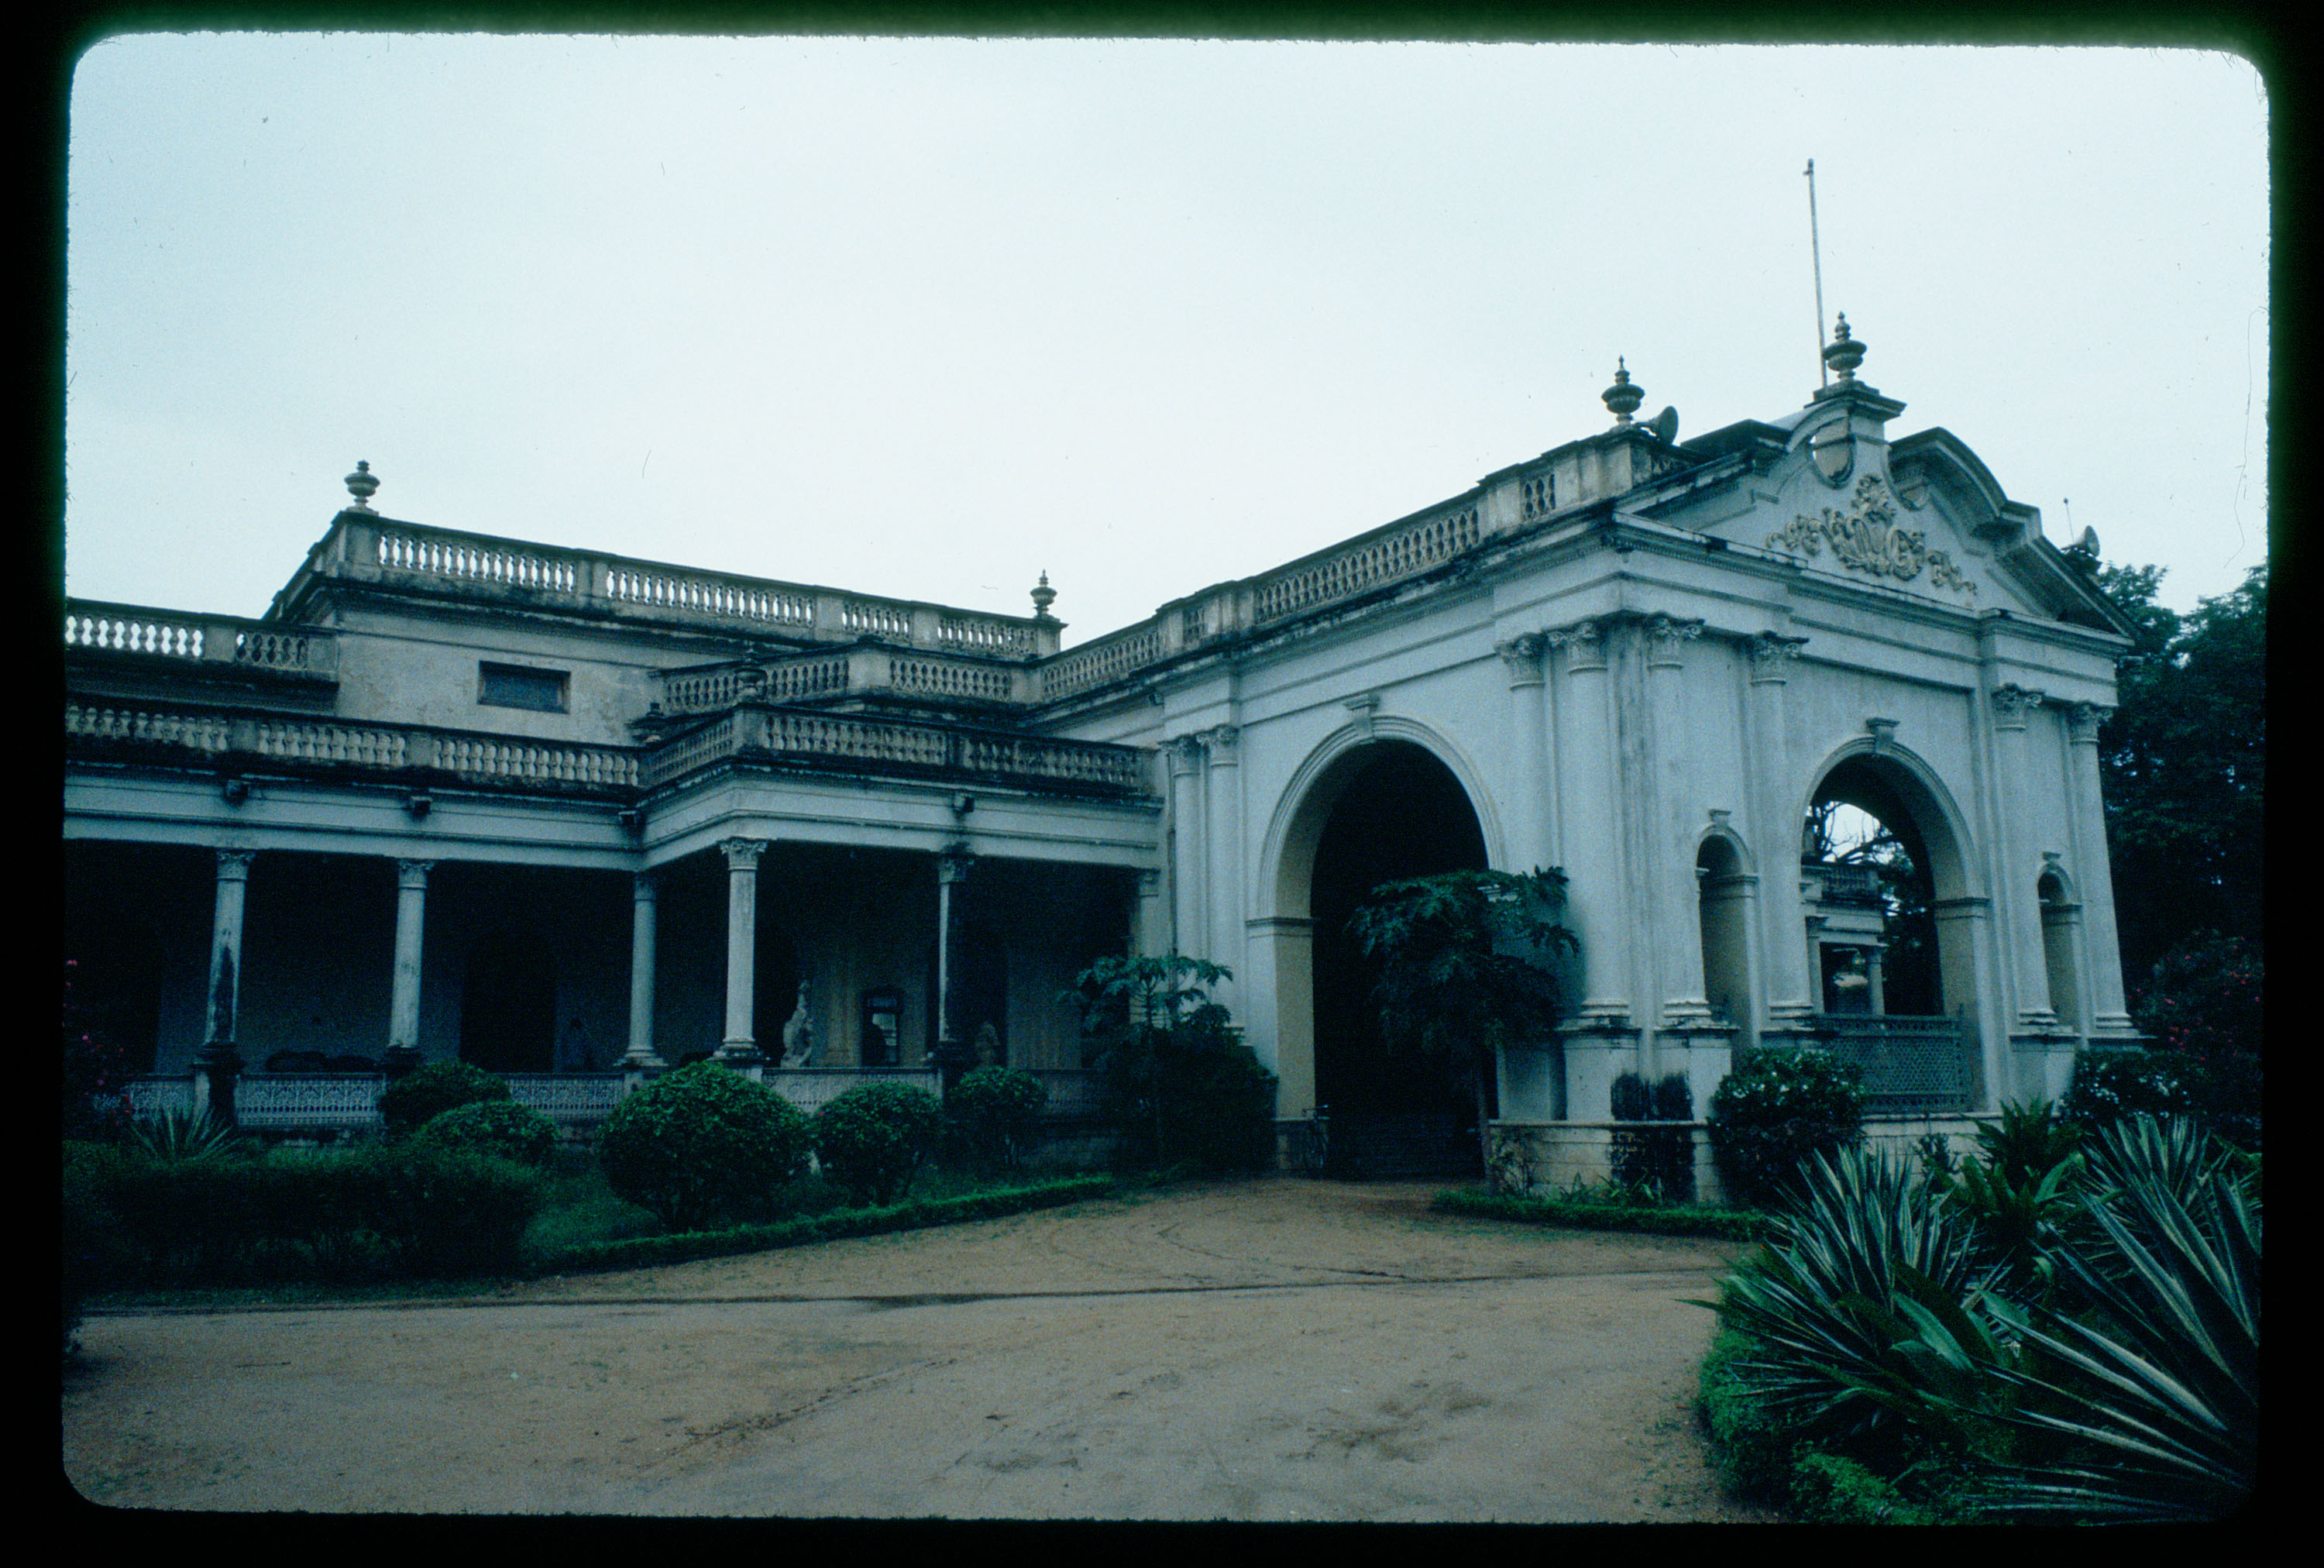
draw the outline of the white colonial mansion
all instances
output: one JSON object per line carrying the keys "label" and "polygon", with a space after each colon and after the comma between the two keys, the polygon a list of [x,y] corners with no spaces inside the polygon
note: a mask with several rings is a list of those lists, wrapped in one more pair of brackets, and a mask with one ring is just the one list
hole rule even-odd
{"label": "white colonial mansion", "polygon": [[[259,621],[74,600],[65,614],[67,948],[150,1072],[148,1096],[234,1081],[244,1121],[314,1126],[367,1116],[384,1070],[456,1056],[513,1076],[534,1102],[585,1118],[665,1064],[715,1052],[810,1102],[859,1075],[982,1057],[1047,1073],[1067,1106],[1085,1089],[1076,1016],[1059,995],[1100,955],[1180,952],[1231,968],[1222,999],[1277,1075],[1287,1158],[1312,1147],[1320,1107],[1333,1127],[1446,1099],[1422,1065],[1382,1054],[1345,918],[1379,881],[1462,866],[1566,871],[1575,1011],[1557,1035],[1502,1053],[1495,1105],[1500,1128],[1554,1153],[1606,1122],[1618,1075],[1687,1075],[1699,1110],[1740,1045],[1820,1044],[1856,1057],[1886,1112],[1955,1113],[2061,1087],[2078,1047],[2127,1038],[2095,746],[2128,629],[2090,582],[2091,552],[2057,549],[1966,447],[1940,429],[1890,441],[1900,404],[1854,378],[1863,350],[1842,326],[1826,357],[1836,377],[1797,411],[1677,441],[1673,416],[1641,424],[1627,372],[1605,393],[1612,427],[1489,475],[1462,494],[1254,577],[1199,588],[1139,623],[1063,650],[1046,580],[1020,618],[454,532],[378,514],[369,472]],[[1892,829],[1910,874],[1803,857],[1803,823],[1840,800]]]}

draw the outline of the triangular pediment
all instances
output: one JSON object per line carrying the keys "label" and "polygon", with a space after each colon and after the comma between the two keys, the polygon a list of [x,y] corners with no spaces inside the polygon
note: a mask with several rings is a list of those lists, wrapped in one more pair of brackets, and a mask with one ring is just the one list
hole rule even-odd
{"label": "triangular pediment", "polygon": [[[1838,398],[1779,423],[1751,426],[1760,457],[1747,483],[1752,504],[1704,526],[1703,531],[1791,558],[1803,569],[1837,581],[1909,595],[1978,614],[1997,610],[2034,620],[2059,620],[2110,631],[2129,630],[2080,570],[2043,537],[2038,510],[2009,500],[1983,463],[1950,432],[1932,429],[1891,443],[1881,433],[1882,416],[1900,405],[1868,407],[1870,400]],[[1665,514],[1670,521],[1694,527],[1682,512]]]}

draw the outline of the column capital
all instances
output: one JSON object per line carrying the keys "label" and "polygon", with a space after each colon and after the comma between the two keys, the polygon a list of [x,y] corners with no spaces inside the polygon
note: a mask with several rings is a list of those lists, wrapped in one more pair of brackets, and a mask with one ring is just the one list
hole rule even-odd
{"label": "column capital", "polygon": [[425,890],[429,872],[436,862],[430,860],[398,859],[397,863],[399,890]]}
{"label": "column capital", "polygon": [[216,852],[217,879],[224,881],[245,881],[256,851],[239,849],[220,849]]}
{"label": "column capital", "polygon": [[1747,641],[1753,684],[1782,684],[1788,679],[1789,666],[1799,659],[1807,639],[1768,632],[1757,634]]}
{"label": "column capital", "polygon": [[730,872],[754,871],[761,857],[768,847],[768,841],[738,837],[721,841],[718,847],[725,857]]}
{"label": "column capital", "polygon": [[1607,665],[1604,626],[1599,622],[1583,621],[1568,627],[1554,630],[1545,634],[1545,646],[1563,650],[1567,673],[1603,670]]}
{"label": "column capital", "polygon": [[1182,776],[1191,773],[1199,767],[1204,749],[1202,739],[1192,733],[1173,737],[1162,743],[1169,758],[1171,770],[1174,775]]}
{"label": "column capital", "polygon": [[1135,869],[1138,894],[1142,899],[1157,897],[1160,892],[1161,872],[1157,867],[1140,867]]}
{"label": "column capital", "polygon": [[659,881],[658,875],[650,872],[641,871],[632,873],[632,900],[639,903],[653,903],[658,894]]}
{"label": "column capital", "polygon": [[1647,646],[1647,664],[1649,669],[1680,669],[1683,665],[1683,644],[1702,637],[1705,623],[1702,619],[1684,620],[1660,613],[1648,615],[1645,623]]}
{"label": "column capital", "polygon": [[950,846],[939,853],[936,861],[939,883],[957,885],[966,881],[976,857],[964,846]]}
{"label": "column capital", "polygon": [[2026,688],[2014,683],[2006,683],[1993,688],[1990,695],[1997,729],[2022,731],[2026,728],[2030,713],[2043,705],[2046,699],[2042,692]]}
{"label": "column capital", "polygon": [[2074,702],[2064,706],[2070,742],[2077,745],[2097,746],[2100,728],[2113,710],[2096,704],[2085,702]]}
{"label": "column capital", "polygon": [[1233,724],[1220,724],[1202,733],[1202,738],[1210,753],[1212,766],[1231,766],[1238,761],[1237,745],[1240,728]]}
{"label": "column capital", "polygon": [[1546,644],[1545,634],[1536,632],[1519,634],[1496,643],[1495,650],[1505,663],[1509,685],[1513,687],[1541,684],[1543,678],[1543,656]]}

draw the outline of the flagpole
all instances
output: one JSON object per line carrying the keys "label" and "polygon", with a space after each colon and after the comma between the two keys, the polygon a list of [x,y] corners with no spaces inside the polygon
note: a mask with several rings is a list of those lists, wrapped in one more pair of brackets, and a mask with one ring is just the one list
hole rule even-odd
{"label": "flagpole", "polygon": [[1824,341],[1824,330],[1822,327],[1823,305],[1821,280],[1820,243],[1816,207],[1813,162],[1812,157],[1807,162],[1804,173],[1807,180],[1811,211],[1812,254],[1813,257],[1819,364],[1821,385],[1830,386],[1829,367],[1823,364],[1821,352]]}

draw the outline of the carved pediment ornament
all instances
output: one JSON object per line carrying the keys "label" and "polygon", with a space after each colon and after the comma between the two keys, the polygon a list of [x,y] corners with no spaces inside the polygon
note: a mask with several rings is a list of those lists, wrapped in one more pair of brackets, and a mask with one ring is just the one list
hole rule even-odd
{"label": "carved pediment ornament", "polygon": [[1977,589],[1946,551],[1927,549],[1924,532],[1895,526],[1897,506],[1879,475],[1861,475],[1846,512],[1825,506],[1818,518],[1798,513],[1788,526],[1768,536],[1766,548],[1815,559],[1828,545],[1841,565],[1856,570],[1906,583],[1927,568],[1932,586],[1960,591],[1974,598]]}

